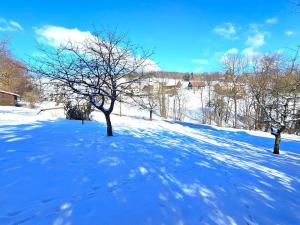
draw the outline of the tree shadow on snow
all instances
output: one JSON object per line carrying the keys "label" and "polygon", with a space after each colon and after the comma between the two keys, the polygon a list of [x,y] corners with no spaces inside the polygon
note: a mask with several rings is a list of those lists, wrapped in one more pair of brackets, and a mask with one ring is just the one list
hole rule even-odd
{"label": "tree shadow on snow", "polygon": [[104,124],[91,121],[83,125],[78,121],[59,120],[50,122],[38,122],[30,125],[0,126],[0,224],[134,224],[272,224],[274,220],[279,224],[299,224],[300,197],[299,193],[300,185],[299,164],[300,154],[294,149],[300,149],[299,143],[283,141],[282,146],[285,153],[279,156],[271,155],[272,139],[256,137],[240,132],[219,131],[208,126],[200,126],[184,123],[174,124],[181,131],[144,128],[116,127],[114,137],[106,137]]}

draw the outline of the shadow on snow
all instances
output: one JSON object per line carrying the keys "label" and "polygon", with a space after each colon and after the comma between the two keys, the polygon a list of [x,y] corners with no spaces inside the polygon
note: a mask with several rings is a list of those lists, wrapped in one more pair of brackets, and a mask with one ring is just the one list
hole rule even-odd
{"label": "shadow on snow", "polygon": [[5,126],[0,127],[0,224],[51,224],[55,225],[70,224],[228,224],[273,224],[273,220],[280,224],[300,224],[300,176],[299,172],[300,166],[299,142],[282,141],[283,154],[278,156],[272,154],[273,139],[252,136],[244,132],[233,132],[216,130],[208,126],[183,123],[165,124],[176,127],[177,131],[169,129],[131,128],[115,127],[115,136],[108,138],[104,136],[106,129],[104,124],[91,121],[83,125],[77,121],[58,120],[50,122],[40,122],[29,125]]}

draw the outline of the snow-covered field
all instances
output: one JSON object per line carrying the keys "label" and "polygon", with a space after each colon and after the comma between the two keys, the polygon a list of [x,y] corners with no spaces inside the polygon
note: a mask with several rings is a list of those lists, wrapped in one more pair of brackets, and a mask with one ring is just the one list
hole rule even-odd
{"label": "snow-covered field", "polygon": [[236,224],[300,224],[300,139],[295,136],[285,136],[282,141],[280,155],[272,155],[273,138],[260,132],[249,133],[242,131],[219,129],[209,126],[155,120],[151,122],[132,117],[113,116],[114,137],[105,137],[106,129],[102,117],[99,113],[94,115],[95,120],[82,125],[80,121],[67,121],[62,118],[62,113],[46,112],[36,115],[37,111],[23,108],[0,107],[0,224],[64,225],[103,225],[126,224],[131,225],[154,224],[178,225],[187,224],[221,224],[225,225]]}

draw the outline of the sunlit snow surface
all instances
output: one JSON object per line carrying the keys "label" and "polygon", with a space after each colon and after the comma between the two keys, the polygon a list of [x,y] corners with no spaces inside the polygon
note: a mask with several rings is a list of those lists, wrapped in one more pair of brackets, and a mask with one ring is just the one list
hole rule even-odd
{"label": "sunlit snow surface", "polygon": [[219,130],[212,127],[183,123],[175,123],[163,121],[147,121],[134,118],[113,116],[114,137],[106,138],[103,118],[98,115],[94,117],[97,121],[86,122],[83,126],[80,121],[68,121],[46,112],[36,116],[36,111],[19,108],[18,110],[8,107],[0,107],[0,224],[67,225],[103,225],[126,224],[130,225],[161,224],[172,225],[195,224],[300,224],[300,141],[282,138],[281,155],[272,155],[273,138],[254,136],[242,131]]}

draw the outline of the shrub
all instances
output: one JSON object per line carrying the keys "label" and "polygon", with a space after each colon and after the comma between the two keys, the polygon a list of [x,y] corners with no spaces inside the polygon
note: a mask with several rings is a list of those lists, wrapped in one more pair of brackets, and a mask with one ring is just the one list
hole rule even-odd
{"label": "shrub", "polygon": [[83,105],[77,104],[72,104],[70,101],[66,103],[64,107],[66,116],[66,119],[73,120],[82,120],[82,121],[86,120],[90,120],[91,118],[90,119],[92,109],[91,108],[91,104],[89,103],[81,104]]}

